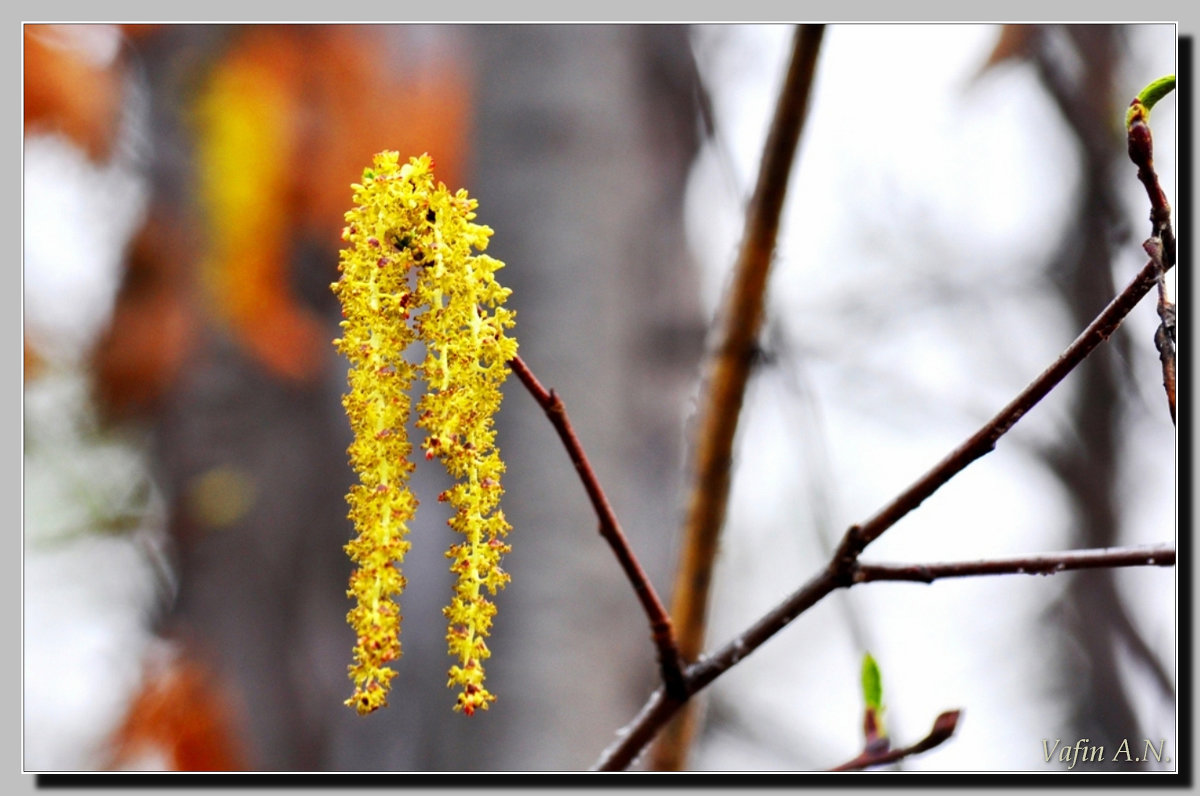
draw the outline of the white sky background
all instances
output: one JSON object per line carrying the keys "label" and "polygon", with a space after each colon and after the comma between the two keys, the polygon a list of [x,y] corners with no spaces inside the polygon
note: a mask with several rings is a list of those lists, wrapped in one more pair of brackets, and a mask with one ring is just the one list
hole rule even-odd
{"label": "white sky background", "polygon": [[[971,83],[995,42],[997,28],[984,26],[852,25],[827,29],[771,279],[767,343],[779,361],[753,380],[739,432],[733,492],[716,587],[709,648],[717,648],[816,572],[845,528],[868,517],[986,421],[1059,354],[1076,335],[1036,280],[1075,190],[1078,162],[1057,111],[1028,67],[1003,65]],[[858,668],[864,645],[882,666],[887,725],[898,744],[916,742],[943,709],[965,709],[957,735],[938,749],[903,763],[907,770],[1045,769],[1040,740],[1063,732],[1062,703],[1044,680],[1058,642],[1039,616],[1065,585],[1063,579],[1003,577],[946,581],[934,585],[872,584],[827,600],[714,685],[708,710],[721,721],[693,757],[693,766],[714,769],[826,767],[851,758],[862,744]],[[976,463],[868,549],[865,560],[916,562],[984,558],[1065,549],[1071,521],[1056,484],[1019,440],[1051,439],[1065,420],[1066,401],[1052,397],[1031,412],[991,455]],[[694,47],[716,109],[719,144],[704,153],[689,188],[689,229],[706,270],[705,298],[711,312],[725,283],[742,228],[741,199],[750,195],[791,40],[790,27],[719,27],[697,29]],[[1145,417],[1129,450],[1134,471],[1174,448],[1151,339],[1157,319],[1150,300],[1127,321],[1136,330]],[[1151,645],[1173,667],[1175,623],[1173,571],[1121,572],[1136,621]],[[1131,517],[1126,544],[1172,541],[1175,527],[1173,484],[1140,483],[1121,498]],[[1138,30],[1126,72],[1130,98],[1148,81],[1174,71],[1175,29],[1159,25]],[[1127,195],[1132,233],[1128,256],[1117,263],[1116,282],[1122,287],[1146,260],[1138,244],[1149,232],[1147,199],[1130,163]],[[1168,196],[1174,196],[1174,108],[1169,102],[1153,111],[1157,162]],[[1151,704],[1144,723],[1174,741],[1172,706]],[[1030,136],[1030,118],[1038,120],[1040,141]]]}
{"label": "white sky background", "polygon": [[[972,87],[966,85],[992,46],[995,30],[984,26],[835,26],[827,31],[771,284],[770,318],[778,364],[754,380],[741,426],[733,498],[719,569],[710,647],[718,646],[801,584],[826,559],[813,528],[831,545],[849,524],[866,518],[986,420],[1076,336],[1033,290],[1005,290],[1028,285],[1072,193],[1077,165],[1056,114],[1030,72],[1004,65]],[[692,761],[699,767],[736,770],[830,766],[852,757],[861,743],[857,668],[865,645],[882,665],[888,726],[899,744],[918,740],[942,709],[965,709],[954,740],[904,766],[911,770],[1041,769],[1041,739],[1057,732],[1054,696],[1040,692],[1045,662],[1017,654],[1055,643],[1036,617],[1062,586],[1055,578],[979,578],[924,586],[876,583],[827,600],[716,683],[707,701],[713,716],[738,722],[706,737]],[[28,521],[59,496],[37,492],[41,462],[25,458],[25,595],[25,617],[24,750],[27,769],[92,767],[98,740],[118,718],[144,643],[144,613],[154,600],[153,573],[113,581],[103,576],[137,556],[129,540],[97,539],[73,550],[36,544],[67,529],[61,512],[42,528]],[[55,332],[69,359],[107,319],[120,244],[99,231],[132,228],[142,198],[120,170],[99,172],[52,140],[25,145],[25,323]],[[750,193],[791,35],[789,28],[723,26],[696,30],[696,53],[716,106],[726,164],[709,149],[697,165],[688,198],[689,228],[705,273],[707,302],[714,307],[741,231],[740,197]],[[1011,438],[870,547],[870,560],[926,561],[999,556],[1061,549],[1070,520],[1048,477]],[[1143,350],[1146,415],[1128,455],[1149,462],[1172,445],[1150,340],[1157,320],[1148,300],[1130,319]],[[1123,574],[1148,643],[1173,662],[1176,616],[1169,574],[1156,570]],[[1174,528],[1173,495],[1162,484],[1135,484],[1128,493],[1130,543],[1167,541]],[[1174,30],[1162,27],[1139,34],[1128,74],[1131,92],[1174,68]],[[1153,112],[1157,162],[1168,197],[1174,197],[1174,104],[1169,97]],[[1116,280],[1123,285],[1144,259],[1137,244],[1148,230],[1145,196],[1129,165],[1129,214],[1134,242]],[[1049,438],[1062,420],[1063,403],[1046,402],[1022,422],[1010,437]],[[100,180],[120,201],[92,207],[72,206]],[[82,453],[78,465],[110,469],[121,454],[98,448]],[[1031,106],[1045,119],[1046,139],[1036,146],[1025,134]],[[1145,721],[1173,739],[1174,714],[1165,705]],[[39,397],[26,395],[26,439],[35,433]],[[63,637],[79,639],[71,660],[55,654]],[[91,266],[59,254],[67,247],[96,256]],[[69,399],[79,385],[48,383]],[[947,306],[940,289],[952,289],[962,302]],[[1063,176],[1057,185],[1038,176],[1048,170]],[[50,580],[71,588],[39,589]],[[84,219],[64,229],[61,218]]]}

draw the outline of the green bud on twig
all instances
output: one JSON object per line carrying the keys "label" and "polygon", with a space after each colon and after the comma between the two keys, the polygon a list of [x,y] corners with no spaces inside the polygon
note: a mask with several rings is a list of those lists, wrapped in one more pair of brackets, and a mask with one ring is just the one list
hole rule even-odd
{"label": "green bud on twig", "polygon": [[862,665],[862,688],[864,700],[866,706],[877,710],[882,707],[882,689],[880,672],[876,662],[869,652],[864,654]]}
{"label": "green bud on twig", "polygon": [[1176,81],[1175,75],[1167,75],[1152,82],[1142,89],[1131,103],[1126,118],[1126,125],[1128,131],[1137,120],[1148,123],[1150,111],[1159,100],[1174,89]]}

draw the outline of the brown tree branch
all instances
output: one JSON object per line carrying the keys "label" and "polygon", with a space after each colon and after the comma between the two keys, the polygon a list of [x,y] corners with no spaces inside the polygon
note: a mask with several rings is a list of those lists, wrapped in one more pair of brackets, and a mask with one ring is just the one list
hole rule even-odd
{"label": "brown tree branch", "polygon": [[509,367],[541,407],[554,427],[579,475],[599,521],[599,532],[610,546],[632,586],[648,617],[653,641],[658,652],[661,676],[668,693],[680,696],[684,693],[682,667],[672,623],[663,604],[628,542],[569,419],[561,398],[552,390],[547,390],[518,355],[509,360]]}
{"label": "brown tree branch", "polygon": [[1128,152],[1131,160],[1138,168],[1138,178],[1145,188],[1151,207],[1152,237],[1160,238],[1163,246],[1163,259],[1166,271],[1175,265],[1176,251],[1176,243],[1171,221],[1171,207],[1160,184],[1153,160],[1153,143],[1150,128],[1144,117],[1129,123],[1127,134]]}
{"label": "brown tree branch", "polygon": [[1175,348],[1176,326],[1176,308],[1167,295],[1165,276],[1160,274],[1158,281],[1158,292],[1157,313],[1160,318],[1160,324],[1154,336],[1155,346],[1159,353],[1163,376],[1163,383],[1172,424],[1176,424],[1176,359]]}
{"label": "brown tree branch", "polygon": [[[656,733],[689,699],[834,590],[854,585],[859,554],[873,541],[972,462],[993,450],[997,441],[1101,343],[1109,338],[1136,304],[1156,285],[1164,264],[1154,256],[1055,361],[983,427],[866,522],[849,528],[828,564],[799,589],[736,638],[711,655],[688,667],[684,674],[684,697],[667,696],[661,688],[654,692],[639,715],[618,733],[620,740],[605,751],[595,765],[600,770],[622,770],[633,762]],[[1074,562],[1088,561],[1089,550],[1072,553]],[[1142,550],[1140,564],[1159,565],[1157,556],[1152,563]]]}
{"label": "brown tree branch", "polygon": [[882,750],[878,751],[868,750],[849,761],[829,770],[831,771],[855,771],[875,766],[890,764],[910,756],[925,752],[941,744],[950,738],[956,729],[962,711],[954,710],[941,713],[936,719],[932,728],[925,738],[910,746],[898,749]]}
{"label": "brown tree branch", "polygon": [[[790,62],[767,139],[755,189],[748,211],[744,236],[722,314],[718,340],[710,365],[695,445],[691,492],[684,529],[681,559],[676,577],[672,608],[679,632],[679,649],[684,660],[693,660],[703,648],[713,565],[728,498],[733,442],[763,315],[768,271],[773,257],[788,181],[805,118],[824,26],[803,25],[794,36]],[[657,748],[654,768],[667,771],[682,769],[693,732],[686,715],[666,733]]]}
{"label": "brown tree branch", "polygon": [[[1153,258],[1160,259],[1163,274],[1176,264],[1176,240],[1171,221],[1171,207],[1160,184],[1153,160],[1153,142],[1147,114],[1141,110],[1141,101],[1136,97],[1131,104],[1131,113],[1137,112],[1127,129],[1127,146],[1129,157],[1138,168],[1137,177],[1144,186],[1151,206],[1150,219],[1152,223],[1151,238],[1143,245]],[[1176,373],[1175,350],[1176,313],[1174,304],[1168,299],[1164,275],[1160,274],[1158,286],[1158,300],[1157,311],[1161,321],[1153,339],[1160,358],[1163,375],[1163,383],[1172,422],[1176,423]]]}
{"label": "brown tree branch", "polygon": [[945,562],[930,564],[878,564],[855,562],[851,570],[851,578],[854,584],[882,581],[906,581],[928,583],[947,578],[1008,574],[1049,575],[1070,570],[1140,566],[1174,566],[1176,562],[1176,549],[1168,544],[1143,547],[1094,549],[973,561]]}

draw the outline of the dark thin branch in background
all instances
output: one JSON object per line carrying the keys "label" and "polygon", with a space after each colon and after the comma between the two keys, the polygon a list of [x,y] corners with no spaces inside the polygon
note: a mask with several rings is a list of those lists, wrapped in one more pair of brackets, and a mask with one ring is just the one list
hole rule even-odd
{"label": "dark thin branch in background", "polygon": [[[797,146],[804,123],[825,26],[800,25],[793,38],[790,61],[767,138],[737,260],[719,320],[719,331],[702,394],[702,409],[697,426],[691,476],[692,482],[683,534],[683,545],[671,608],[679,631],[679,651],[684,660],[693,660],[703,648],[712,575],[729,492],[733,443],[764,312],[766,286]],[[694,730],[690,713],[686,713],[661,737],[653,767],[662,770],[683,769]]]}
{"label": "dark thin branch in background", "polygon": [[[993,450],[997,441],[1069,373],[1116,330],[1135,305],[1156,285],[1164,264],[1153,256],[1132,281],[1121,291],[1056,360],[982,428],[864,524],[850,527],[832,558],[822,570],[733,641],[688,668],[684,675],[685,696],[681,699],[656,689],[638,716],[618,733],[619,741],[604,752],[595,767],[600,770],[621,770],[630,765],[661,728],[689,699],[834,590],[853,586],[859,555],[873,541],[972,462]],[[1053,571],[1066,571],[1070,564],[1088,561],[1097,551],[1077,551],[1054,558],[1054,564],[1063,563],[1063,567]],[[1152,563],[1144,550],[1138,550],[1143,565],[1160,563],[1156,554]],[[1106,555],[1122,561],[1123,552],[1111,549]]]}
{"label": "dark thin branch in background", "polygon": [[[1118,88],[1129,31],[1111,25],[1032,26],[1038,34],[1030,58],[1043,88],[1058,110],[1080,164],[1072,205],[1043,264],[1049,284],[1076,327],[1087,323],[1112,292],[1124,242],[1112,232],[1125,226],[1127,214],[1121,194],[1128,184],[1121,126],[1113,123],[1122,115],[1124,90]],[[1046,619],[1056,624],[1056,640],[1046,652],[1058,663],[1048,669],[1048,676],[1068,689],[1080,682],[1074,672],[1087,671],[1086,684],[1065,701],[1064,731],[1078,737],[1110,737],[1140,732],[1136,702],[1149,697],[1126,663],[1154,672],[1165,699],[1174,700],[1160,657],[1152,652],[1112,571],[1096,570],[1075,576],[1047,608]],[[1130,477],[1155,478],[1146,471],[1130,472],[1130,395],[1138,390],[1134,332],[1114,336],[1114,348],[1095,357],[1074,376],[1074,393],[1058,398],[1071,421],[1049,446],[1045,462],[1059,479],[1073,519],[1068,545],[1085,549],[1117,546],[1131,517],[1120,505],[1120,486]],[[1103,767],[1120,768],[1110,760]]]}
{"label": "dark thin branch in background", "polygon": [[515,356],[508,363],[514,373],[542,408],[559,435],[582,481],[599,521],[599,532],[610,545],[644,609],[650,622],[653,640],[658,652],[662,679],[669,694],[684,694],[682,667],[671,621],[664,606],[628,543],[612,508],[573,429],[561,399],[555,392],[544,387],[519,356]]}
{"label": "dark thin branch in background", "polygon": [[962,711],[955,710],[944,712],[937,717],[932,728],[925,738],[908,747],[883,751],[866,751],[855,758],[832,769],[829,771],[856,771],[875,766],[890,764],[907,757],[927,751],[943,743],[953,735]]}

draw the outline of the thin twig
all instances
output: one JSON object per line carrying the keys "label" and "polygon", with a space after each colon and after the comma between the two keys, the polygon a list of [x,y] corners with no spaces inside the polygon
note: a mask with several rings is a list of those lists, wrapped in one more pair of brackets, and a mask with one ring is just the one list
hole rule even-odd
{"label": "thin twig", "polygon": [[866,751],[855,758],[829,770],[834,772],[847,771],[856,771],[871,767],[893,763],[904,758],[924,752],[937,746],[949,739],[953,735],[961,714],[959,710],[944,712],[937,717],[931,730],[927,736],[911,746],[883,751]]}
{"label": "thin twig", "polygon": [[599,521],[599,533],[609,544],[631,584],[649,619],[653,641],[658,652],[661,674],[668,693],[679,696],[684,693],[682,667],[672,624],[664,606],[630,546],[568,417],[562,399],[553,391],[545,388],[519,356],[514,356],[507,364],[542,408],[559,435],[579,475]]}
{"label": "thin twig", "polygon": [[1138,168],[1138,179],[1144,184],[1151,206],[1150,219],[1152,223],[1152,237],[1161,238],[1163,249],[1163,259],[1166,271],[1174,266],[1176,258],[1176,243],[1171,220],[1171,208],[1161,187],[1153,161],[1153,145],[1149,125],[1143,121],[1137,121],[1130,125],[1128,133],[1128,150],[1131,159]]}
{"label": "thin twig", "polygon": [[[1176,264],[1176,238],[1171,223],[1171,207],[1160,184],[1153,160],[1153,142],[1147,114],[1139,112],[1128,125],[1127,134],[1128,155],[1138,169],[1137,177],[1145,188],[1151,206],[1150,219],[1152,224],[1151,237],[1143,245],[1153,258],[1161,259],[1163,274]],[[1154,342],[1160,358],[1163,375],[1163,384],[1173,425],[1176,421],[1175,308],[1167,296],[1164,276],[1160,274],[1158,286],[1158,300],[1157,311],[1161,322],[1155,334]],[[1140,109],[1140,99],[1135,99],[1131,105],[1131,114]]]}
{"label": "thin twig", "polygon": [[[805,117],[825,26],[804,24],[795,33],[788,71],[779,97],[760,166],[755,191],[748,210],[745,232],[722,314],[718,341],[711,361],[694,453],[693,480],[684,531],[681,559],[676,577],[672,606],[679,633],[679,650],[685,660],[694,660],[703,647],[713,566],[728,499],[733,442],[763,315],[767,279],[774,252],[788,182]],[[691,721],[679,721],[664,736],[657,749],[654,768],[670,770],[681,769],[692,734]]]}
{"label": "thin twig", "polygon": [[1160,318],[1160,324],[1154,336],[1154,342],[1160,358],[1163,376],[1163,383],[1172,424],[1176,424],[1176,361],[1175,350],[1176,328],[1176,308],[1167,295],[1165,273],[1176,261],[1176,242],[1170,219],[1170,208],[1160,187],[1151,157],[1143,164],[1139,164],[1138,178],[1143,181],[1151,201],[1152,237],[1143,244],[1152,258],[1158,258],[1163,267],[1158,279],[1158,292],[1157,313]]}
{"label": "thin twig", "polygon": [[1006,574],[1049,575],[1070,570],[1140,566],[1174,566],[1176,562],[1176,549],[1168,544],[1147,547],[1087,549],[1058,553],[974,561],[944,562],[932,564],[877,564],[856,562],[852,569],[852,582],[858,584],[879,581],[906,581],[928,583],[947,578]]}
{"label": "thin twig", "polygon": [[[684,699],[668,698],[661,688],[654,692],[640,714],[618,733],[620,740],[605,751],[595,765],[598,770],[622,770],[631,764],[666,721],[689,699],[833,591],[853,585],[858,559],[864,548],[972,462],[994,449],[995,443],[1092,351],[1110,337],[1137,303],[1154,287],[1164,265],[1154,257],[1055,361],[982,428],[865,523],[849,528],[829,563],[800,588],[724,647],[688,668],[684,674]],[[1087,550],[1063,555],[1084,555],[1086,561]],[[1140,564],[1151,564],[1144,557]]]}
{"label": "thin twig", "polygon": [[1168,298],[1164,274],[1159,276],[1158,283],[1158,293],[1157,312],[1160,318],[1160,324],[1155,334],[1154,341],[1159,354],[1163,375],[1163,384],[1167,399],[1170,416],[1173,424],[1176,424],[1176,355],[1175,350],[1176,328],[1176,307]]}

